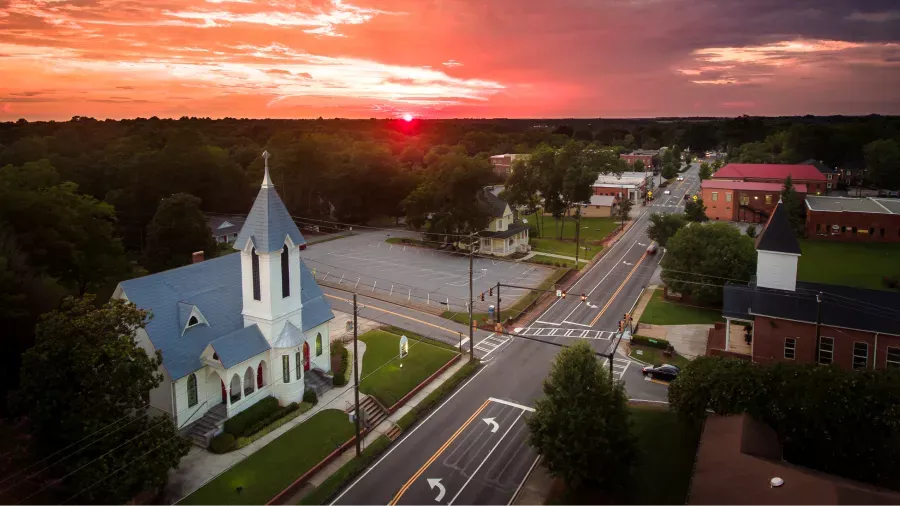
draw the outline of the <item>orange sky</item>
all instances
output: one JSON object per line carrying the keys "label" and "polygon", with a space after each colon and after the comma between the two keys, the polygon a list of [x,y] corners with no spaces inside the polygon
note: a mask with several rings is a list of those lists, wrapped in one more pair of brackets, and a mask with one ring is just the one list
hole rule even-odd
{"label": "orange sky", "polygon": [[753,0],[305,0],[0,0],[0,119],[67,119],[76,115],[100,118],[205,116],[216,117],[386,117],[409,113],[425,117],[565,117],[762,114],[900,113],[900,13],[886,0],[833,2]]}

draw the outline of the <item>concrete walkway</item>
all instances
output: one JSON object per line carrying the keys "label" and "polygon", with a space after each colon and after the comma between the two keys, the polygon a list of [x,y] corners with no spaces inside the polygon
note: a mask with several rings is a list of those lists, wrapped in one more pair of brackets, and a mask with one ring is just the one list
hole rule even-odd
{"label": "concrete walkway", "polygon": [[645,290],[634,311],[634,321],[639,322],[639,328],[635,334],[651,338],[668,340],[677,353],[689,359],[693,359],[699,356],[705,355],[709,329],[714,325],[706,324],[671,325],[658,325],[640,324],[640,318],[648,305],[658,287],[657,285],[651,285]]}
{"label": "concrete walkway", "polygon": [[[206,450],[193,446],[188,455],[181,460],[178,469],[169,471],[169,480],[163,495],[164,504],[173,504],[198,489],[217,476],[240,462],[288,431],[307,420],[320,411],[328,409],[346,410],[354,405],[354,393],[352,380],[347,385],[330,389],[320,397],[317,404],[311,409],[243,448],[224,454],[215,454]],[[352,343],[344,345],[351,354],[351,368],[359,364],[361,366],[366,347],[365,342],[359,341],[357,361],[352,356]],[[352,368],[350,379],[353,373]]]}
{"label": "concrete walkway", "polygon": [[[539,255],[556,258],[572,261],[575,261],[575,257],[550,253],[539,251],[530,251],[526,256],[521,258],[520,261],[525,261],[537,255]],[[590,259],[578,258],[579,262],[588,263],[590,262]]]}

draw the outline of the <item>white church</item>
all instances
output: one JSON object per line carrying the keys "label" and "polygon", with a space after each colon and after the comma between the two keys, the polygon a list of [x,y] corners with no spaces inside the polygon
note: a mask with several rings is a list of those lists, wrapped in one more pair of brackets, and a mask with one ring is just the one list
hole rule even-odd
{"label": "white church", "polygon": [[145,329],[138,330],[137,342],[150,354],[161,350],[163,382],[150,393],[150,406],[171,416],[179,430],[200,419],[208,412],[218,420],[235,415],[265,397],[274,395],[282,405],[301,401],[306,387],[321,389],[330,384],[330,356],[329,327],[334,315],[320,288],[298,253],[305,241],[274,188],[268,172],[268,153],[263,153],[266,163],[263,182],[249,215],[233,246],[239,252],[119,283],[112,297],[127,300],[152,313],[152,317]]}

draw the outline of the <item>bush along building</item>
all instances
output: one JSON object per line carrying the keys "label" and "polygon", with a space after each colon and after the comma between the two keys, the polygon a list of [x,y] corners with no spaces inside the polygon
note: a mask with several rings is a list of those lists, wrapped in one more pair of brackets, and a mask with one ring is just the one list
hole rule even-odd
{"label": "bush along building", "polygon": [[[239,252],[120,283],[112,297],[128,300],[153,314],[145,329],[138,330],[138,343],[149,353],[161,352],[163,382],[150,393],[150,406],[170,416],[180,429],[207,417],[203,426],[208,428],[270,396],[283,405],[301,401],[306,390],[313,389],[320,393],[330,385],[329,325],[334,316],[313,276],[300,258],[299,251],[305,241],[274,188],[266,165],[263,182],[252,208],[233,245]],[[208,441],[214,431],[204,431],[200,436]]]}
{"label": "bush along building", "polygon": [[708,354],[733,353],[732,339],[745,339],[731,330],[731,322],[750,324],[750,357],[755,363],[796,362],[834,364],[844,368],[861,369],[900,367],[900,293],[797,281],[797,264],[802,252],[783,205],[779,203],[757,241],[757,272],[754,280],[747,284],[727,283],[724,288],[723,315],[727,321],[724,327],[711,330]]}

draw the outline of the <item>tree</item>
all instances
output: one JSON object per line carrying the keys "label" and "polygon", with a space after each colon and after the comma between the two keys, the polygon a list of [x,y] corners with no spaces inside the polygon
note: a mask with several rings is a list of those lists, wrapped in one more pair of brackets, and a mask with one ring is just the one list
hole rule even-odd
{"label": "tree", "polygon": [[711,167],[707,162],[703,162],[700,166],[699,172],[699,176],[701,180],[710,179],[712,174]]}
{"label": "tree", "polygon": [[154,217],[148,226],[147,243],[145,254],[147,268],[153,271],[159,271],[174,268],[191,263],[193,252],[202,251],[209,257],[213,256],[216,246],[206,219],[200,209],[200,199],[186,193],[178,193],[161,201]]}
{"label": "tree", "polygon": [[797,236],[802,237],[805,232],[804,204],[795,190],[793,185],[791,176],[788,175],[785,180],[781,194],[781,203],[787,212],[791,226]]}
{"label": "tree", "polygon": [[753,240],[742,234],[729,223],[712,223],[707,225],[691,224],[682,228],[668,241],[666,254],[661,263],[663,280],[672,291],[689,295],[695,302],[713,304],[722,302],[722,287],[726,280],[749,281],[756,269],[756,253]]}
{"label": "tree", "polygon": [[529,442],[541,456],[551,475],[561,478],[572,491],[577,492],[592,488],[602,488],[606,490],[620,490],[627,481],[630,466],[635,456],[635,443],[629,429],[627,398],[622,382],[612,382],[595,357],[593,349],[588,343],[579,342],[559,352],[543,385],[544,396],[536,401],[534,414],[526,420],[530,431]]}
{"label": "tree", "polygon": [[[164,416],[146,416],[150,390],[158,386],[163,378],[159,370],[162,361],[159,351],[152,357],[135,343],[136,331],[146,325],[146,313],[123,301],[112,301],[97,308],[91,296],[65,299],[60,310],[45,314],[37,326],[34,346],[24,354],[20,389],[13,398],[17,412],[27,415],[36,445],[36,455],[41,456],[81,441],[86,437],[115,423],[116,428],[90,444],[82,444],[81,450],[50,470],[54,477],[60,478],[63,495],[59,500],[70,498],[79,503],[124,503],[142,491],[159,487],[165,483],[168,470],[176,467],[191,445],[178,436],[170,419]],[[102,479],[102,486],[93,486]]]}
{"label": "tree", "polygon": [[647,234],[650,239],[655,241],[662,247],[666,246],[669,239],[677,233],[680,229],[686,225],[686,221],[684,215],[675,213],[654,213],[650,215],[650,224],[647,230]]}
{"label": "tree", "polygon": [[632,165],[631,170],[635,172],[643,172],[646,170],[646,166],[642,160],[636,160]]}
{"label": "tree", "polygon": [[[536,212],[540,202],[540,175],[536,167],[527,160],[517,159],[513,164],[510,173],[500,197],[514,208],[524,206],[530,211]],[[535,226],[539,237],[541,233],[541,224],[539,220],[535,220]]]}
{"label": "tree", "polygon": [[678,172],[678,168],[673,162],[669,162],[664,164],[662,171],[662,177],[666,179],[670,179],[676,177]]}
{"label": "tree", "polygon": [[765,365],[742,360],[713,357],[698,357],[684,368],[669,389],[669,405],[686,420],[700,422],[710,409],[718,415],[747,414],[771,427],[782,444],[785,461],[846,477],[893,488],[900,486],[900,440],[896,436],[900,428],[900,418],[896,413],[900,398],[900,372],[894,369],[845,370],[839,367],[814,364],[784,363]]}
{"label": "tree", "polygon": [[757,234],[758,233],[755,225],[751,223],[747,228],[745,232],[748,237],[752,238],[756,238]]}
{"label": "tree", "polygon": [[706,207],[701,197],[696,199],[696,200],[692,198],[687,201],[685,205],[684,216],[687,221],[701,223],[708,221],[710,220],[705,213]]}
{"label": "tree", "polygon": [[617,215],[621,220],[623,227],[625,222],[630,219],[630,213],[633,207],[633,202],[625,194],[618,202],[617,212],[616,210]]}
{"label": "tree", "polygon": [[864,154],[867,171],[866,177],[874,184],[882,188],[894,190],[900,189],[900,144],[892,139],[879,139],[864,146]]}

